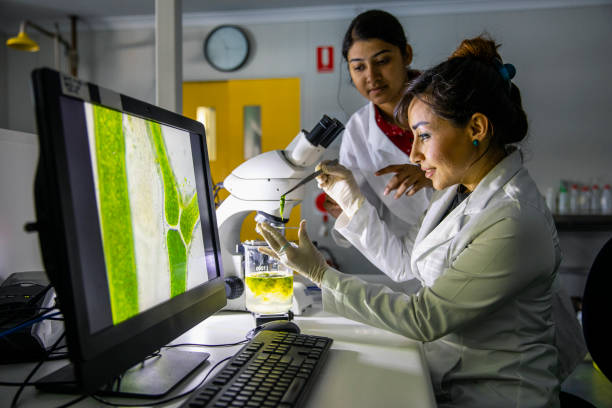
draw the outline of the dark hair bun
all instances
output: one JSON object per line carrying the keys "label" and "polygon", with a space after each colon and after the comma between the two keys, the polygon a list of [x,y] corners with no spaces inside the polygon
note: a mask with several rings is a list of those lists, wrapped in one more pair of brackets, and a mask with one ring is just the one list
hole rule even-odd
{"label": "dark hair bun", "polygon": [[[466,126],[474,113],[482,113],[487,117],[491,125],[492,142],[502,146],[508,144],[519,142],[525,138],[528,127],[527,118],[522,106],[520,91],[510,79],[513,75],[509,73],[497,51],[499,45],[486,35],[462,41],[448,60],[424,72],[411,83],[405,96],[396,109],[396,118],[401,123],[405,123],[405,117],[411,98],[416,97],[428,104],[437,115],[451,121],[458,126]],[[505,67],[507,72],[502,72]]]}
{"label": "dark hair bun", "polygon": [[499,44],[497,44],[491,39],[482,36],[471,39],[463,40],[457,49],[453,53],[449,59],[456,58],[474,58],[484,62],[493,64],[495,60],[501,61],[501,58],[497,51]]}

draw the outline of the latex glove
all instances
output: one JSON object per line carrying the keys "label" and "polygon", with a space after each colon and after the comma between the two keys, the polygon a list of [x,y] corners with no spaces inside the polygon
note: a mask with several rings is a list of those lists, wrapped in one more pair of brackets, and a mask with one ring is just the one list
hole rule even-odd
{"label": "latex glove", "polygon": [[325,200],[323,204],[323,206],[328,213],[335,218],[338,218],[342,212],[342,208],[330,197],[326,194],[325,196]]}
{"label": "latex glove", "polygon": [[299,243],[298,247],[293,246],[277,229],[266,223],[258,223],[255,230],[264,237],[269,246],[258,248],[259,251],[272,257],[278,260],[288,268],[297,272],[319,285],[323,278],[324,273],[328,268],[327,262],[323,256],[312,243],[306,232],[306,220],[301,220],[298,234],[299,238]]}
{"label": "latex glove", "polygon": [[361,192],[351,171],[336,162],[324,161],[317,165],[316,170],[321,170],[324,172],[317,177],[318,186],[339,205],[345,214],[350,218],[355,214],[362,204],[365,199]]}
{"label": "latex glove", "polygon": [[387,166],[379,170],[375,174],[376,176],[380,176],[384,174],[395,173],[395,174],[389,181],[386,186],[383,194],[387,195],[392,191],[397,189],[394,198],[397,199],[401,197],[404,192],[407,196],[411,196],[424,187],[433,187],[432,181],[425,177],[425,173],[421,170],[419,166],[411,164],[403,164],[399,165],[393,165]]}

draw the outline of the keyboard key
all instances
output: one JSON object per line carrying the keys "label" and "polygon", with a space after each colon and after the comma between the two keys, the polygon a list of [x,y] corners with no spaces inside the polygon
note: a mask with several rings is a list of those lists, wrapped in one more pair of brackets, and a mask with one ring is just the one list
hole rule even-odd
{"label": "keyboard key", "polygon": [[287,390],[281,401],[282,403],[294,405],[302,389],[306,385],[306,380],[302,378],[295,378]]}

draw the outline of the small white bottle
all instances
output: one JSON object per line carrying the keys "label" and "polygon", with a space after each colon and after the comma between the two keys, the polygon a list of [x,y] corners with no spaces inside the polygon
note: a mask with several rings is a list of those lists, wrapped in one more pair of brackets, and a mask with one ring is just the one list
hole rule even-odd
{"label": "small white bottle", "polygon": [[569,213],[569,196],[567,190],[567,189],[563,183],[560,187],[558,201],[558,213],[564,215]]}
{"label": "small white bottle", "polygon": [[608,215],[612,215],[612,190],[610,185],[606,184],[603,189],[601,196],[601,213],[604,214]]}
{"label": "small white bottle", "polygon": [[590,206],[590,191],[589,187],[585,185],[585,186],[582,187],[579,199],[579,210],[580,214],[589,214]]}
{"label": "small white bottle", "polygon": [[601,212],[601,195],[599,187],[596,183],[592,187],[591,191],[590,202],[590,213],[593,214],[600,214]]}
{"label": "small white bottle", "polygon": [[573,184],[570,189],[569,196],[570,194],[570,213],[573,214],[578,214],[579,212],[579,189],[577,184]]}
{"label": "small white bottle", "polygon": [[554,188],[550,187],[547,188],[547,189],[545,198],[547,206],[552,214],[556,214],[557,212],[557,197]]}

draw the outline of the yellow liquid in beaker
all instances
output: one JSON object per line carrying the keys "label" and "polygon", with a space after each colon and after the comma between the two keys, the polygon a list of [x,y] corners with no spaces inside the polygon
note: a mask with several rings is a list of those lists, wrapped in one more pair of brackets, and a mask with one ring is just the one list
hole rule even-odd
{"label": "yellow liquid in beaker", "polygon": [[274,314],[287,312],[292,307],[293,285],[293,274],[273,272],[258,272],[246,276],[246,307],[250,312],[265,314]]}

